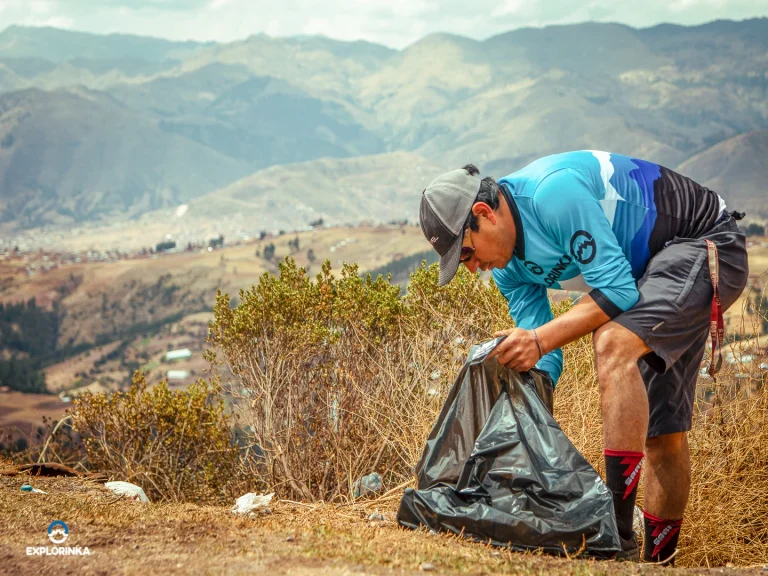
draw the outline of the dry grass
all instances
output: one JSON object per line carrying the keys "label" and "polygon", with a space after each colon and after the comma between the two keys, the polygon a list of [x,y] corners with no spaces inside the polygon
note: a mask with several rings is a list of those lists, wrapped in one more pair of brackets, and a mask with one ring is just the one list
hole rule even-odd
{"label": "dry grass", "polygon": [[[353,270],[337,280],[327,276],[312,284],[298,269],[288,267],[279,280],[266,276],[255,290],[241,294],[242,305],[232,310],[227,294],[220,297],[211,331],[212,364],[235,400],[234,407],[250,427],[247,445],[262,447],[264,456],[249,455],[239,473],[276,491],[282,499],[326,502],[321,507],[302,505],[295,510],[314,510],[319,515],[307,517],[307,529],[323,532],[324,542],[335,542],[312,553],[337,558],[353,538],[344,527],[350,507],[333,507],[351,502],[353,480],[372,471],[380,471],[389,490],[410,479],[411,469],[471,342],[481,341],[509,322],[505,302],[496,290],[463,273],[446,289],[435,288],[436,269],[418,271],[403,302],[386,285],[361,282]],[[768,389],[754,363],[750,387],[737,387],[736,374],[747,366],[725,369],[711,397],[704,396],[696,409],[690,443],[693,463],[693,487],[680,542],[679,566],[746,566],[768,563]],[[555,416],[573,443],[601,473],[603,467],[601,417],[591,342],[586,338],[565,347],[565,369],[555,395]],[[401,536],[387,545],[419,554],[430,538],[394,531]],[[401,493],[395,490],[386,503],[391,514]],[[556,306],[556,314],[568,308],[566,303]]]}
{"label": "dry grass", "polygon": [[[326,389],[321,372],[292,361],[277,341],[273,351],[249,345],[237,352],[245,355],[258,349],[264,370],[255,381],[251,372],[236,369],[243,356],[226,356],[235,363],[236,386],[254,390],[255,426],[265,425],[262,398],[272,398],[270,406],[286,406],[274,400],[293,391],[308,391],[318,396],[331,390],[342,390],[349,402],[343,405],[348,425],[355,430],[354,436],[324,427],[322,437],[318,431],[333,402],[320,402],[321,418],[315,422],[315,443],[302,452],[293,444],[302,434],[281,426],[290,410],[276,411],[269,425],[287,435],[280,438],[274,432],[265,445],[259,437],[259,445],[277,446],[281,458],[294,457],[289,473],[279,472],[266,480],[280,491],[295,471],[302,476],[302,487],[288,492],[291,498],[343,500],[353,479],[374,470],[383,472],[389,487],[407,479],[453,378],[465,356],[468,344],[456,344],[457,337],[475,341],[487,338],[505,316],[505,303],[495,290],[462,277],[446,290],[434,290],[424,278],[416,278],[409,289],[407,317],[410,321],[389,332],[380,347],[372,346],[370,338],[362,340],[360,327],[352,321],[343,332],[338,348],[325,349],[337,372]],[[747,366],[726,366],[716,386],[702,383],[702,396],[694,415],[694,427],[690,438],[693,482],[677,561],[679,566],[717,566],[768,563],[768,390],[757,362]],[[555,417],[575,445],[599,472],[603,473],[602,435],[599,394],[590,337],[565,347],[565,370],[555,393]],[[298,356],[307,361],[314,356],[313,344],[305,343],[297,348]],[[293,414],[306,414],[306,403],[293,405]],[[333,493],[323,492],[329,481],[338,488]],[[751,370],[748,379],[736,380],[736,374]],[[567,309],[568,303],[558,305],[556,313]],[[750,386],[739,386],[738,381],[752,382]]]}
{"label": "dry grass", "polygon": [[[689,437],[692,467],[692,487],[679,544],[678,566],[723,566],[729,563],[740,566],[768,563],[768,387],[757,365],[750,367],[724,367],[716,385],[700,383],[700,393],[710,388],[714,395],[711,401],[700,398],[695,409],[693,427]],[[602,431],[598,388],[590,341],[583,339],[565,348],[565,370],[555,393],[555,417],[571,441],[600,473],[605,474],[602,452]],[[743,370],[749,373],[752,386],[738,386],[734,375]],[[637,503],[642,507],[642,483]]]}
{"label": "dry grass", "polygon": [[[247,573],[344,575],[355,574],[418,574],[423,563],[434,564],[436,573],[461,574],[638,574],[640,566],[619,563],[559,559],[541,555],[509,553],[449,536],[408,531],[397,527],[394,518],[397,500],[361,503],[347,506],[297,504],[284,501],[274,503],[272,514],[251,518],[233,518],[227,506],[201,506],[193,504],[140,504],[119,499],[96,483],[81,479],[0,477],[0,515],[4,520],[4,529],[0,534],[0,550],[4,574],[64,574],[89,572],[103,574],[243,574]],[[46,527],[54,519],[63,519],[71,529],[67,545],[89,547],[91,557],[26,557],[26,546],[51,546],[46,536]],[[21,494],[20,484],[29,481],[49,494]],[[642,574],[669,573],[670,569],[642,566]],[[371,512],[379,512],[387,519],[383,522],[368,520]],[[746,574],[742,571],[717,569],[716,574]]]}

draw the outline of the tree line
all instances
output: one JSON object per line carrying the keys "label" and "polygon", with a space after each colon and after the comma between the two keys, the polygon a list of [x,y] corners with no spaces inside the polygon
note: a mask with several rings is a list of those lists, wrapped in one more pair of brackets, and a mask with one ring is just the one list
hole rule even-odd
{"label": "tree line", "polygon": [[0,350],[4,350],[10,358],[0,360],[0,384],[15,390],[26,392],[45,392],[45,380],[39,369],[39,358],[46,356],[55,350],[59,331],[59,316],[57,311],[47,311],[37,306],[33,298],[26,302],[10,304],[0,304]]}

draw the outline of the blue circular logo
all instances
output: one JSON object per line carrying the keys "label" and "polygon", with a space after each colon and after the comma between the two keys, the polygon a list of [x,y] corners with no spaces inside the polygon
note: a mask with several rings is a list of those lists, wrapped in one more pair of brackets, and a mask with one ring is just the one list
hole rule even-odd
{"label": "blue circular logo", "polygon": [[48,536],[52,543],[57,544],[63,544],[67,540],[69,532],[68,526],[63,521],[55,520],[49,526],[47,530]]}
{"label": "blue circular logo", "polygon": [[597,249],[595,240],[591,234],[585,230],[578,230],[573,235],[570,242],[571,253],[576,260],[583,265],[589,264],[595,258]]}

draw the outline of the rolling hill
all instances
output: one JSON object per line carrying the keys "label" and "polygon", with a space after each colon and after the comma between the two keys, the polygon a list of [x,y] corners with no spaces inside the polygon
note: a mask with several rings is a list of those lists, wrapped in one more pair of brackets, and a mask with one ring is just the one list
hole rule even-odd
{"label": "rolling hill", "polygon": [[108,95],[86,91],[72,92],[46,92],[31,89],[0,95],[0,188],[3,192],[0,204],[0,221],[16,221],[28,227],[48,223],[71,223],[112,214],[130,216],[144,211],[176,205],[227,184],[250,171],[244,163],[184,138],[164,132]]}
{"label": "rolling hill", "polygon": [[729,208],[748,211],[750,217],[761,216],[768,219],[768,130],[762,130],[733,137],[695,155],[681,164],[678,170],[721,194],[728,203]]}
{"label": "rolling hill", "polygon": [[141,61],[150,62],[179,61],[205,48],[207,44],[195,42],[176,42],[163,39],[120,34],[101,35],[57,29],[50,27],[29,27],[13,25],[0,32],[0,58],[34,58],[47,60],[56,63],[79,59],[101,61]]}
{"label": "rolling hill", "polygon": [[[250,227],[270,231],[298,229],[305,227],[312,221],[322,218],[326,224],[355,223],[365,220],[374,220],[381,222],[416,218],[421,190],[442,169],[423,157],[406,152],[384,154],[342,159],[328,158],[264,169],[212,193],[192,201],[184,218],[190,220],[220,220],[242,215]],[[167,220],[166,214],[158,213],[155,220]]]}
{"label": "rolling hill", "polygon": [[[35,104],[45,98],[82,102],[83,94],[97,103],[96,116],[107,110],[102,130],[81,130],[83,105],[50,125],[47,132],[65,135],[68,149],[121,149],[137,139],[118,129],[112,117],[130,118],[148,154],[111,154],[105,167],[97,154],[68,166],[62,198],[76,193],[83,208],[65,217],[85,222],[116,210],[131,216],[222,188],[222,205],[231,201],[232,190],[225,186],[244,175],[272,166],[300,163],[325,158],[351,158],[401,151],[422,157],[434,165],[451,167],[473,162],[497,178],[521,167],[535,157],[571,149],[605,149],[644,158],[674,167],[728,139],[768,128],[768,18],[740,22],[720,21],[693,27],[662,25],[640,30],[617,24],[590,23],[517,30],[479,41],[448,34],[432,34],[399,51],[365,42],[343,42],[321,37],[272,38],[262,34],[227,44],[178,43],[150,38],[80,34],[58,30],[11,27],[0,33],[0,97],[22,101],[27,126],[48,126],[47,107]],[[1,212],[27,226],[60,221],[60,216],[40,207],[39,194],[28,194],[27,176],[3,180],[7,194]],[[62,155],[44,153],[12,170],[50,175],[61,173]],[[332,187],[322,183],[323,197],[313,198],[315,187],[305,186],[301,196],[311,205],[345,206]],[[193,166],[184,192],[171,192],[176,168],[156,169],[167,164],[169,154],[177,165]],[[106,173],[141,174],[94,187],[94,174]],[[338,217],[375,217],[377,213],[345,209]],[[43,190],[52,180],[41,177]]]}
{"label": "rolling hill", "polygon": [[382,148],[381,139],[356,122],[343,107],[335,103],[318,99],[280,79],[254,76],[223,91],[197,116],[183,116],[160,121],[159,127],[164,131],[182,135],[228,155],[248,162],[254,168],[307,160],[322,157],[342,157],[379,152]]}
{"label": "rolling hill", "polygon": [[[25,383],[43,386],[41,369],[45,369],[49,391],[72,387],[81,377],[119,384],[129,381],[133,370],[139,367],[136,357],[148,351],[147,344],[152,341],[151,354],[161,360],[170,346],[180,347],[191,346],[196,352],[205,349],[208,321],[219,289],[237,301],[240,290],[249,290],[266,273],[277,273],[277,263],[287,255],[313,275],[319,273],[323,262],[329,259],[337,275],[343,262],[358,263],[360,273],[376,269],[383,273],[392,270],[400,275],[421,261],[417,255],[431,250],[419,227],[394,225],[325,228],[226,245],[216,250],[199,249],[102,261],[88,261],[66,264],[30,275],[24,270],[29,261],[26,257],[0,258],[0,379],[7,377],[18,390]],[[154,382],[164,375],[162,368],[152,375]],[[35,256],[39,262],[48,261],[48,256],[41,253]],[[190,325],[183,319],[198,318]]]}

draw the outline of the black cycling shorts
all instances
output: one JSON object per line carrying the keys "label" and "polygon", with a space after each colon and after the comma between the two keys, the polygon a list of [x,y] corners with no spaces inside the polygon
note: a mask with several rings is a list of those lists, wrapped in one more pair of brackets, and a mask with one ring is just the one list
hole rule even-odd
{"label": "black cycling shorts", "polygon": [[636,306],[612,319],[640,337],[653,350],[639,360],[638,364],[648,392],[650,415],[648,437],[690,430],[698,376],[708,337],[713,291],[709,273],[706,239],[713,241],[717,247],[720,267],[719,289],[723,310],[731,306],[742,294],[748,278],[748,263],[745,237],[739,230],[733,217],[727,214],[713,229],[698,238],[675,238],[651,259],[642,278],[638,281],[639,299]]}

